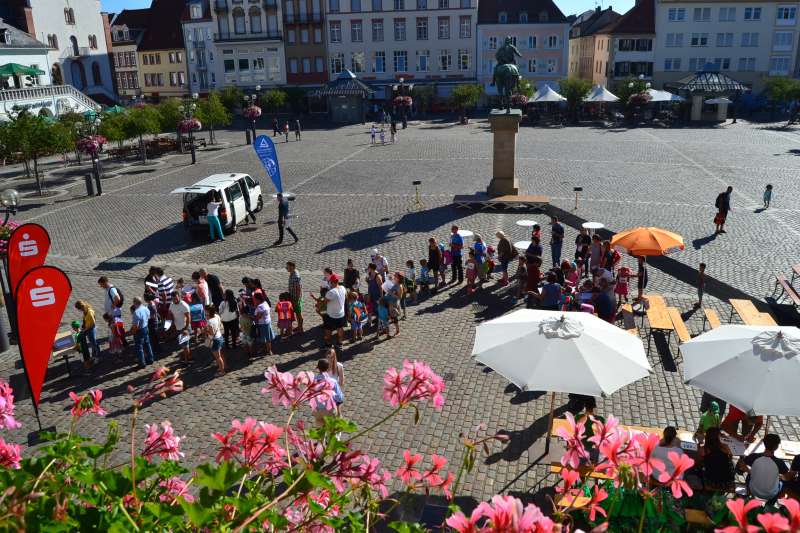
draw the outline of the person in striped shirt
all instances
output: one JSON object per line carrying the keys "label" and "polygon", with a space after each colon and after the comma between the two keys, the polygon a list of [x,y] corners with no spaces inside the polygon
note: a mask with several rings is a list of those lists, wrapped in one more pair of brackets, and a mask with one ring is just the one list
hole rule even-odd
{"label": "person in striped shirt", "polygon": [[166,319],[169,312],[169,306],[172,301],[172,297],[175,287],[175,283],[172,278],[165,275],[163,269],[156,267],[155,269],[155,273],[158,277],[158,289],[159,299],[158,310],[162,320]]}

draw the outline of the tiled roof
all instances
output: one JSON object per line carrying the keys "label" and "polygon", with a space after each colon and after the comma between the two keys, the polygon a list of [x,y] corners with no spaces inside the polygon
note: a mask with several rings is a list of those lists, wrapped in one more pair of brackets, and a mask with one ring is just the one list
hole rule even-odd
{"label": "tiled roof", "polygon": [[587,17],[580,17],[570,31],[570,37],[580,37],[592,35],[596,33],[601,29],[618,19],[620,15],[613,11],[610,7],[604,10],[596,9],[594,13]]}
{"label": "tiled roof", "polygon": [[185,0],[153,0],[150,9],[146,33],[138,49],[140,51],[155,50],[178,49],[184,48],[184,43],[180,19],[185,5]]}
{"label": "tiled roof", "polygon": [[720,72],[708,71],[702,71],[673,83],[680,90],[708,92],[715,93],[733,91],[745,91],[749,90],[745,85],[725,74]]}
{"label": "tiled roof", "polygon": [[147,27],[150,9],[125,9],[115,16],[111,22],[111,26],[121,26],[125,25],[130,29]]}
{"label": "tiled roof", "polygon": [[4,31],[9,33],[11,37],[11,41],[9,44],[0,41],[0,49],[5,48],[35,48],[48,49],[47,45],[35,39],[28,34],[5,22],[0,19],[0,31]]}
{"label": "tiled roof", "polygon": [[623,34],[655,34],[655,0],[638,0],[636,5],[623,15],[610,24],[601,29],[596,33]]}
{"label": "tiled roof", "polygon": [[[480,0],[478,7],[478,24],[497,24],[499,12],[506,12],[509,24],[519,24],[519,13],[524,12],[528,14],[528,24],[545,23],[568,23],[567,19],[561,11],[552,0]],[[546,14],[546,22],[539,19],[542,13]]]}

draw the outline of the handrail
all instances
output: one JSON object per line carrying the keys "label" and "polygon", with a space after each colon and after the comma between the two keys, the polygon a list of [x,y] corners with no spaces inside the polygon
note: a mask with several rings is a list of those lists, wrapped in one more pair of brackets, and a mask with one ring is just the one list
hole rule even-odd
{"label": "handrail", "polygon": [[91,109],[99,110],[100,106],[90,98],[70,85],[52,85],[45,86],[0,90],[0,101],[9,101],[50,97],[61,96],[70,96]]}

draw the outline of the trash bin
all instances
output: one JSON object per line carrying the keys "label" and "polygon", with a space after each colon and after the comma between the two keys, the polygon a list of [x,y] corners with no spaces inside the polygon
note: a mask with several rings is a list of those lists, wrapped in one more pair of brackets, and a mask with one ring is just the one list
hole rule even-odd
{"label": "trash bin", "polygon": [[94,196],[94,189],[93,178],[92,174],[86,174],[85,177],[85,181],[87,196]]}

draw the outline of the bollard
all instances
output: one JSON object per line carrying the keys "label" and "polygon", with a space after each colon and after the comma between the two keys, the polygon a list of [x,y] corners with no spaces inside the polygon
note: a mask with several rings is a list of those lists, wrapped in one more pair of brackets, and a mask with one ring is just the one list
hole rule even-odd
{"label": "bollard", "polygon": [[87,196],[94,196],[94,191],[93,178],[92,174],[86,174],[85,177],[85,181]]}

